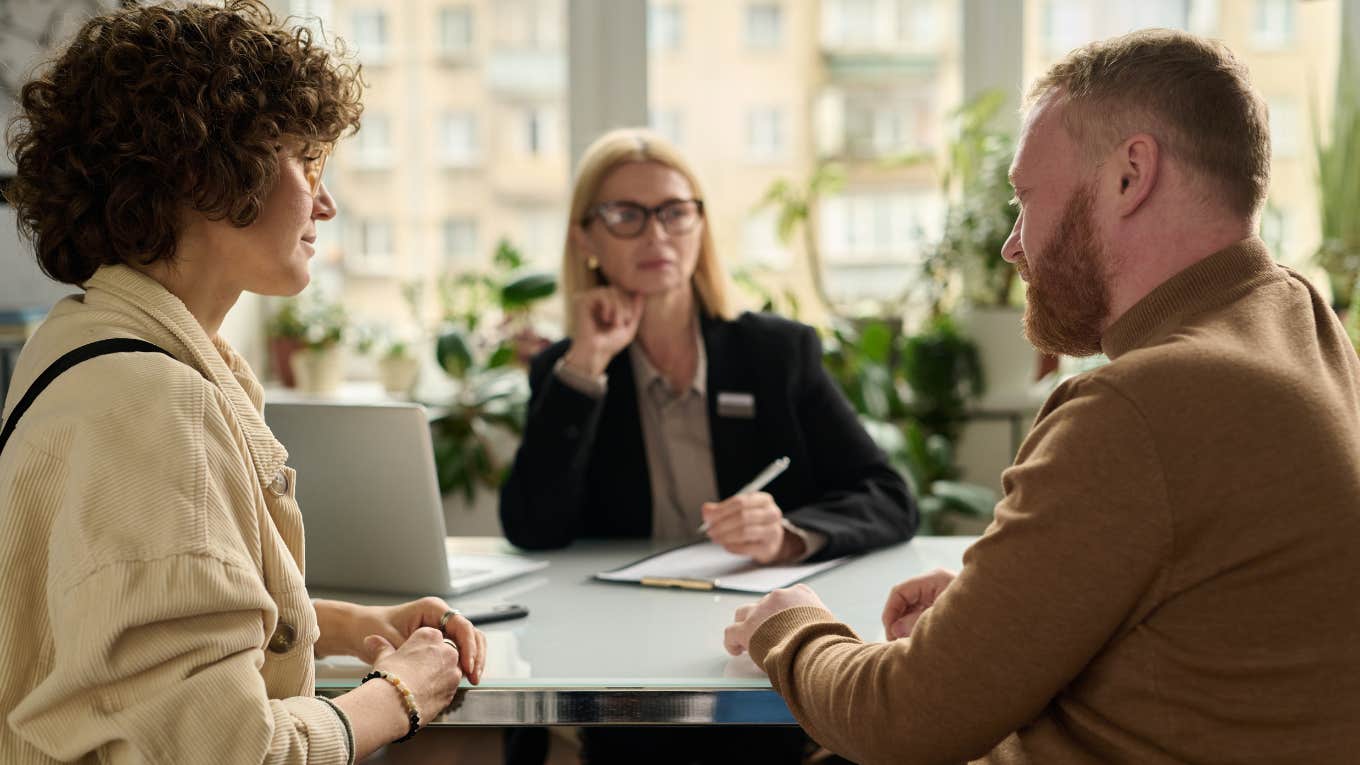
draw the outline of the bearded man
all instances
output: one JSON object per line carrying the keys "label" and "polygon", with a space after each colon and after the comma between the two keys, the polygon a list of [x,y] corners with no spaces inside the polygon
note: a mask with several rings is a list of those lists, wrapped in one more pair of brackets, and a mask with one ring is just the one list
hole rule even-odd
{"label": "bearded man", "polygon": [[864,643],[805,586],[781,590],[739,610],[724,639],[732,654],[748,650],[813,739],[860,763],[1295,762],[1353,762],[1360,740],[1360,364],[1329,304],[1300,275],[1276,264],[1255,234],[1270,177],[1267,109],[1239,61],[1221,44],[1174,31],[1147,30],[1080,48],[1052,68],[1032,89],[1011,176],[1021,213],[1001,255],[1028,281],[1025,335],[1041,351],[1074,355],[1107,354],[1112,363],[1062,383],[1046,402],[1004,482],[994,524],[966,553],[960,573],[939,571],[903,582],[891,591],[882,617],[888,642]]}

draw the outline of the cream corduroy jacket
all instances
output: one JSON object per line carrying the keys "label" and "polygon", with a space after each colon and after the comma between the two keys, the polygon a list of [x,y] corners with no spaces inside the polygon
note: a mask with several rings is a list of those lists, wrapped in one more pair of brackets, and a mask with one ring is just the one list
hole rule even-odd
{"label": "cream corduroy jacket", "polygon": [[21,420],[0,461],[0,712],[0,762],[343,763],[352,760],[344,722],[335,708],[314,696],[313,647],[320,631],[303,580],[303,531],[286,452],[264,424],[262,388],[245,362],[223,340],[210,338],[180,301],[153,280],[125,266],[101,267],[82,294],[61,300],[20,355],[5,409],[7,415],[37,375],[62,354],[88,342],[114,337],[141,338],[174,354],[128,353],[87,360],[58,377]]}

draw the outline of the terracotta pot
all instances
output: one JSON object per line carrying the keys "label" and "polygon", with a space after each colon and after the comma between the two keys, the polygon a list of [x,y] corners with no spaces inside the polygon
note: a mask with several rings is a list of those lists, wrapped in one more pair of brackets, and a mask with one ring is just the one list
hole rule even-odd
{"label": "terracotta pot", "polygon": [[285,387],[292,388],[296,386],[296,379],[292,365],[292,357],[294,353],[303,347],[302,341],[296,338],[280,337],[270,337],[269,342],[269,354],[274,377]]}

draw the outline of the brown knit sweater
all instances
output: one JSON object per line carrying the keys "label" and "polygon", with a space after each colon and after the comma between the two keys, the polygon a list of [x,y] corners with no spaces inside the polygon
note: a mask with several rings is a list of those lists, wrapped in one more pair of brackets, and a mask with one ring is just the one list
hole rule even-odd
{"label": "brown knit sweater", "polygon": [[990,763],[1183,762],[1288,763],[1354,762],[1360,751],[1360,362],[1328,304],[1298,275],[1273,263],[1260,241],[1250,239],[1205,259],[1167,281],[1119,319],[1102,339],[1112,363],[1062,384],[1047,401],[1012,467],[1003,474],[1004,495],[989,531],[966,553],[962,572],[906,640],[867,644],[821,609],[797,608],[776,614],[754,634],[750,651],[814,739],[860,763],[948,763],[980,758]]}

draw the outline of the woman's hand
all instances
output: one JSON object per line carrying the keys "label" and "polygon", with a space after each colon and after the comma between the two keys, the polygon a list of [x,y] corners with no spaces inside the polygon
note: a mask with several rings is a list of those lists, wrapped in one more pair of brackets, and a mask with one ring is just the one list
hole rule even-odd
{"label": "woman's hand", "polygon": [[705,502],[701,509],[704,520],[709,526],[707,533],[709,538],[729,552],[748,556],[762,564],[797,559],[804,551],[803,541],[795,534],[789,533],[784,525],[782,512],[770,494],[763,492],[735,495],[721,503]]}
{"label": "woman's hand", "polygon": [[388,672],[400,679],[413,694],[422,724],[426,724],[451,704],[463,675],[459,668],[462,653],[449,644],[438,628],[422,627],[414,631],[397,647],[379,635],[369,635],[364,642],[365,657],[376,669]]}
{"label": "woman's hand", "polygon": [[[452,610],[445,601],[436,597],[428,597],[394,606],[365,606],[337,601],[316,600],[315,604],[322,635],[317,645],[317,655],[343,654],[366,658],[371,650],[366,647],[367,636],[376,635],[397,648],[421,627],[431,627],[438,630],[444,614]],[[486,637],[461,615],[455,615],[444,621],[443,634],[453,640],[458,648],[461,670],[474,685],[480,683],[486,660]]]}
{"label": "woman's hand", "polygon": [[637,293],[626,293],[614,286],[602,286],[585,291],[575,296],[572,307],[576,330],[570,348],[565,356],[565,363],[575,371],[592,376],[601,375],[613,357],[631,342],[636,335],[643,311],[643,297]]}

